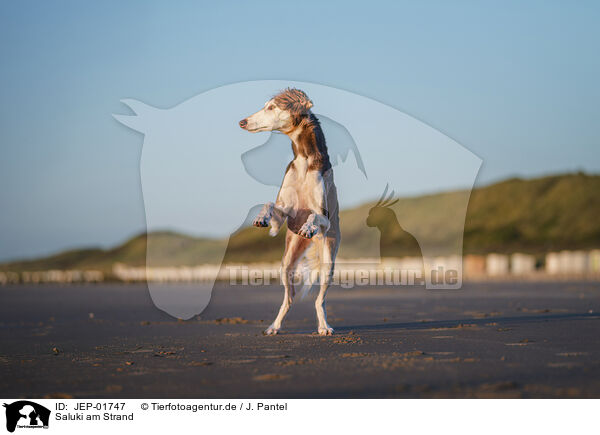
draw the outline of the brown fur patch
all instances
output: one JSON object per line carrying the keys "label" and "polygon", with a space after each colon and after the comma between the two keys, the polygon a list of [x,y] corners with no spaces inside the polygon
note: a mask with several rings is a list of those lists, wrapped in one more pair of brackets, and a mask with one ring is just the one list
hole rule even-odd
{"label": "brown fur patch", "polygon": [[288,111],[294,115],[299,115],[306,114],[313,105],[312,101],[309,98],[304,92],[298,89],[291,88],[287,88],[274,97],[274,102],[280,109]]}
{"label": "brown fur patch", "polygon": [[319,120],[314,114],[310,113],[302,119],[297,128],[301,130],[297,138],[297,142],[292,144],[295,158],[298,154],[308,159],[309,166],[309,170],[317,170],[323,173],[332,167],[331,166],[325,139]]}
{"label": "brown fur patch", "polygon": [[[330,162],[325,139],[319,120],[310,110],[313,106],[313,102],[309,98],[306,93],[301,90],[292,88],[287,88],[272,98],[275,103],[281,110],[285,110],[289,112],[292,118],[292,129],[283,132],[288,134],[292,131],[299,130],[300,132],[297,137],[296,143],[292,143],[293,152],[295,157],[299,155],[308,159],[309,163],[309,170],[317,170],[323,173],[332,167]],[[286,171],[290,169],[289,165]]]}
{"label": "brown fur patch", "polygon": [[288,229],[293,232],[297,234],[300,229],[307,219],[312,212],[310,209],[303,209],[296,210],[296,214],[288,216]]}

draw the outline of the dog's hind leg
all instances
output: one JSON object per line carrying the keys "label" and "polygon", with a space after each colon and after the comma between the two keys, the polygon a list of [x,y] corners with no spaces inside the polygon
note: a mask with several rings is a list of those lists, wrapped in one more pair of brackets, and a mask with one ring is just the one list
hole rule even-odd
{"label": "dog's hind leg", "polygon": [[323,252],[321,256],[320,275],[320,288],[319,293],[315,301],[315,306],[318,323],[318,331],[319,335],[333,335],[334,331],[327,322],[326,305],[325,299],[327,291],[333,275],[335,259],[339,242],[336,237],[326,237],[323,246]]}
{"label": "dog's hind leg", "polygon": [[286,235],[286,246],[282,264],[281,277],[284,288],[284,299],[277,316],[273,323],[264,332],[265,335],[273,335],[278,333],[281,328],[282,322],[290,307],[295,295],[295,291],[293,281],[296,266],[309,245],[311,241],[301,237],[289,230]]}

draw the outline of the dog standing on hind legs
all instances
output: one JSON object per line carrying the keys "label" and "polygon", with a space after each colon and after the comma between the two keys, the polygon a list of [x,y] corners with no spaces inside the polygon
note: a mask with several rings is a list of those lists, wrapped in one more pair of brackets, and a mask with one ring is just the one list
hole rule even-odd
{"label": "dog standing on hind legs", "polygon": [[271,226],[270,235],[276,236],[287,219],[286,243],[282,263],[281,275],[285,292],[283,302],[275,320],[264,333],[268,335],[277,334],[295,296],[294,275],[301,260],[318,267],[320,288],[315,303],[319,335],[333,335],[333,329],[327,324],[325,296],[332,276],[340,238],[337,193],[324,135],[318,119],[310,110],[313,103],[302,90],[288,88],[266,102],[261,110],[239,122],[240,127],[250,132],[279,131],[290,137],[294,157],[287,167],[282,184],[275,201],[266,204],[253,222],[254,226],[263,227]]}

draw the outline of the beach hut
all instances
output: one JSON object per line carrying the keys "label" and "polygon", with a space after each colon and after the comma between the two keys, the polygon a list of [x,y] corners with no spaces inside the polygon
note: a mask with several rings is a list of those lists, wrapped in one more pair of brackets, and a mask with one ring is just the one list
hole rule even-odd
{"label": "beach hut", "polygon": [[588,270],[588,253],[584,251],[566,251],[565,258],[565,264],[566,272],[569,274],[584,275]]}
{"label": "beach hut", "polygon": [[588,272],[589,266],[588,252],[582,251],[569,251],[565,250],[558,253],[555,252],[546,254],[546,273],[553,275],[561,274],[566,275],[582,275]]}
{"label": "beach hut", "polygon": [[481,255],[466,255],[464,258],[463,269],[465,277],[479,277],[485,275],[486,269],[486,258]]}
{"label": "beach hut", "polygon": [[508,275],[509,271],[509,258],[507,255],[492,253],[487,255],[486,260],[486,271],[488,276],[504,276]]}
{"label": "beach hut", "polygon": [[546,255],[545,262],[545,269],[546,273],[552,275],[556,275],[561,273],[560,262],[560,257],[559,253],[551,252]]}
{"label": "beach hut", "polygon": [[533,273],[535,270],[535,256],[521,253],[515,253],[511,255],[511,274],[516,275],[524,275]]}
{"label": "beach hut", "polygon": [[594,250],[590,251],[588,255],[588,270],[592,273],[596,274],[600,273],[600,252],[599,248]]}

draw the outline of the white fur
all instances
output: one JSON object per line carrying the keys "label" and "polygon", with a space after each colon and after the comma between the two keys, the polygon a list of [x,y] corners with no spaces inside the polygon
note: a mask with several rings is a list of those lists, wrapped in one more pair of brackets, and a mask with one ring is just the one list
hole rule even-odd
{"label": "white fur", "polygon": [[273,98],[265,103],[264,108],[245,119],[248,123],[246,129],[250,132],[256,132],[280,130],[282,128],[287,125],[291,115],[286,111],[279,109],[274,103]]}

